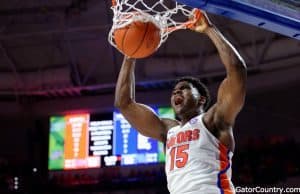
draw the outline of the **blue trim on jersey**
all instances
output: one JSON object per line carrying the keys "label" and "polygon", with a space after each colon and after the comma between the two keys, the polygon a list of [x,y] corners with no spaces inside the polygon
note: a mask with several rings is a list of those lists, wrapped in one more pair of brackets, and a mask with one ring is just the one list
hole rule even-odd
{"label": "blue trim on jersey", "polygon": [[223,194],[224,194],[224,190],[221,186],[221,175],[225,173],[226,173],[226,172],[230,167],[230,163],[229,156],[230,150],[228,150],[227,154],[227,158],[229,162],[228,163],[228,164],[225,169],[220,171],[218,174],[217,185],[220,190],[220,193]]}

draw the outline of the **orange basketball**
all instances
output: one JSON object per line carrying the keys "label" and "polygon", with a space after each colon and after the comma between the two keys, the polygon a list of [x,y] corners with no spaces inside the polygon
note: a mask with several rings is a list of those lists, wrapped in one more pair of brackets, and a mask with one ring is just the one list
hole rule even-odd
{"label": "orange basketball", "polygon": [[114,32],[114,40],[117,47],[121,52],[127,56],[134,58],[143,58],[148,56],[154,53],[157,49],[159,45],[160,41],[160,30],[154,23],[150,22],[135,21],[130,24],[122,28],[116,29]]}

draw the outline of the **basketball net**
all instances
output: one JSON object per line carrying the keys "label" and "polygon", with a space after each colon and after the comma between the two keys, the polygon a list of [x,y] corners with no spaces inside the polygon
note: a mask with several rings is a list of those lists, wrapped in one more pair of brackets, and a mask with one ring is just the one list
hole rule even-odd
{"label": "basketball net", "polygon": [[161,39],[158,48],[167,40],[169,34],[177,30],[182,29],[193,28],[196,22],[200,19],[202,15],[201,11],[197,9],[193,9],[189,8],[185,5],[180,4],[175,1],[173,2],[168,1],[168,5],[165,0],[112,0],[112,5],[111,9],[113,10],[113,24],[111,29],[109,33],[109,41],[113,46],[117,48],[114,42],[114,36],[113,32],[117,29],[122,28],[128,25],[133,22],[138,21],[147,22],[151,22],[157,26],[160,30],[160,37]]}

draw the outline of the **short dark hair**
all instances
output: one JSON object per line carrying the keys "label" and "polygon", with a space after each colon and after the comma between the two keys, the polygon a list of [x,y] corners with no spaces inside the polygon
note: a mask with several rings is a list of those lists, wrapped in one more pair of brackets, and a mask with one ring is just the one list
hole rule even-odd
{"label": "short dark hair", "polygon": [[197,89],[200,94],[206,98],[206,101],[204,105],[203,106],[205,111],[208,108],[211,100],[210,94],[208,89],[198,78],[190,76],[185,76],[180,78],[175,81],[175,85],[179,83],[180,82],[186,81],[186,82],[190,83]]}

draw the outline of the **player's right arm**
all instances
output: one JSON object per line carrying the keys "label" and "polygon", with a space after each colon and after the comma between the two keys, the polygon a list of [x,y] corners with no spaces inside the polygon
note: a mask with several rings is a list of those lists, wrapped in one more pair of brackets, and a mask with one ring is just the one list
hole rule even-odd
{"label": "player's right arm", "polygon": [[137,103],[135,100],[135,78],[134,74],[135,66],[135,59],[129,58],[125,56],[120,70],[116,87],[115,92],[115,107],[117,107],[129,123],[142,134],[146,136],[151,137],[160,141],[165,142],[166,140],[166,136],[168,128],[168,123],[163,121],[155,114],[151,108],[143,104]]}

